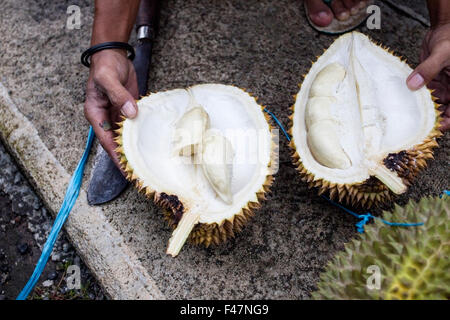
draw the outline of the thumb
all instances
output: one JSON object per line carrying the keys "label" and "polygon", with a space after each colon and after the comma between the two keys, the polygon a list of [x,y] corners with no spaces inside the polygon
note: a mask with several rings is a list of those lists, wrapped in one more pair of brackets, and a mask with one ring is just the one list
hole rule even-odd
{"label": "thumb", "polygon": [[445,66],[445,62],[448,58],[446,53],[441,50],[434,50],[429,57],[422,62],[409,76],[407,79],[407,85],[409,89],[413,90],[417,90],[428,84],[432,80],[436,77]]}
{"label": "thumb", "polygon": [[109,99],[113,107],[117,108],[121,113],[124,116],[131,119],[136,117],[137,115],[138,108],[135,100],[131,93],[117,80],[111,79],[106,83],[102,85],[105,90],[105,92]]}

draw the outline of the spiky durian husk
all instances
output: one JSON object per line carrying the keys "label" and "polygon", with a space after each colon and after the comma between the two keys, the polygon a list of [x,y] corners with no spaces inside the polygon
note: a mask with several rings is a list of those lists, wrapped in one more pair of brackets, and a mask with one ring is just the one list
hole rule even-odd
{"label": "spiky durian husk", "polygon": [[[309,188],[317,188],[319,195],[328,194],[331,199],[339,201],[355,207],[362,207],[368,209],[383,204],[391,202],[394,195],[383,183],[374,177],[371,177],[363,182],[352,184],[344,184],[336,183],[322,179],[316,179],[313,174],[303,166],[300,155],[296,151],[296,145],[292,134],[293,122],[293,117],[295,110],[295,101],[291,108],[289,134],[292,138],[289,144],[292,151],[291,157],[296,168],[299,172],[303,181],[307,183]],[[402,179],[407,186],[411,185],[414,179],[427,165],[427,160],[433,159],[433,149],[438,146],[436,139],[440,137],[442,133],[439,129],[442,118],[439,109],[440,105],[436,103],[436,98],[432,96],[434,102],[436,113],[436,119],[435,126],[426,139],[421,143],[408,150],[404,150],[394,154],[389,154],[383,161],[386,166],[391,170],[396,172]],[[406,63],[406,60],[396,54],[387,47],[376,43],[379,47],[400,59],[402,61]],[[298,98],[294,95],[294,101]],[[305,79],[306,74],[302,75]],[[432,95],[434,91],[430,91]],[[301,83],[299,86],[301,90]]]}
{"label": "spiky durian husk", "polygon": [[[209,247],[211,244],[218,245],[226,240],[234,237],[236,233],[240,232],[243,228],[254,215],[256,210],[261,207],[261,202],[266,199],[266,195],[269,191],[274,180],[273,176],[269,174],[260,190],[256,192],[257,202],[249,201],[242,209],[229,219],[225,219],[221,222],[209,224],[204,223],[200,223],[195,226],[189,235],[187,241],[196,245],[202,245]],[[123,170],[126,174],[126,178],[133,183],[139,191],[143,193],[156,204],[160,206],[164,211],[164,217],[168,224],[172,229],[176,228],[185,210],[183,205],[176,195],[170,195],[163,193],[159,193],[148,186],[144,186],[142,180],[133,172],[133,168],[130,166],[124,153],[122,137],[123,125],[125,118],[122,118],[122,121],[117,124],[119,127],[115,132],[117,135],[115,141],[118,146],[116,150],[119,156],[119,161]],[[271,157],[271,161],[267,167],[278,167],[278,145],[275,141],[276,137],[272,134]],[[261,106],[262,111],[272,133],[271,119],[264,111],[265,107]],[[252,96],[249,92],[244,89],[243,90]],[[253,97],[256,101],[257,97]]]}
{"label": "spiky durian husk", "polygon": [[[388,221],[409,222],[424,222],[424,226],[412,227],[397,227],[387,226],[377,219],[373,225],[366,226],[366,231],[359,238],[345,245],[345,251],[338,253],[327,266],[325,271],[321,276],[317,291],[312,294],[313,299],[450,299],[450,293],[450,234],[450,195],[442,198],[423,198],[418,203],[411,201],[404,207],[396,206],[392,213],[385,212],[383,218]],[[369,289],[366,284],[368,279],[372,274],[367,272],[367,268],[373,265],[379,267],[381,278],[380,289]]]}

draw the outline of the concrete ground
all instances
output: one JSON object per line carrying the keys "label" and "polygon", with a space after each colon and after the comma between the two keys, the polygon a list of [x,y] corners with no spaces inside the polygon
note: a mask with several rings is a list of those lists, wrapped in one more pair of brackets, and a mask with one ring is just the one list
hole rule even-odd
{"label": "concrete ground", "polygon": [[[286,141],[282,140],[280,149],[281,165],[270,195],[262,208],[242,233],[222,246],[208,249],[186,245],[176,259],[166,256],[165,251],[171,232],[163,220],[162,212],[133,188],[128,188],[116,202],[90,209],[82,192],[66,227],[73,244],[104,288],[113,298],[256,299],[306,299],[314,289],[320,273],[328,261],[348,241],[357,235],[354,225],[355,219],[316,196],[316,191],[307,189],[290,163],[289,152]],[[88,72],[79,62],[80,53],[88,47],[92,20],[92,1],[71,1],[81,7],[82,25],[80,30],[66,30],[67,1],[43,1],[5,0],[0,3],[0,83],[0,133],[7,146],[18,160],[51,212],[58,211],[69,178],[82,154],[89,126],[83,115],[84,88]],[[334,37],[317,33],[306,22],[302,3],[297,0],[200,1],[190,0],[169,0],[163,2],[160,33],[155,44],[149,87],[151,91],[165,90],[199,83],[216,82],[247,88],[285,124],[298,84],[311,65],[311,61],[333,42]],[[413,67],[418,64],[420,45],[427,29],[421,24],[380,3],[382,17],[381,30],[359,29],[406,58]],[[401,204],[410,198],[417,199],[425,195],[436,195],[449,186],[449,133],[441,139],[435,159],[406,194],[397,200]],[[92,156],[87,167],[83,187],[86,191],[93,160]],[[424,2],[413,1],[416,11],[425,13]]]}

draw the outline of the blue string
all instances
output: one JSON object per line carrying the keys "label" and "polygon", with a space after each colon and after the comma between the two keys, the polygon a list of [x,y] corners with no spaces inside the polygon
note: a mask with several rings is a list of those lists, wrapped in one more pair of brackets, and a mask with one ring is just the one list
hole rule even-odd
{"label": "blue string", "polygon": [[264,111],[270,115],[282,131],[286,137],[289,142],[291,139],[288,134],[284,128],[284,127],[274,114],[271,112],[266,108],[264,108]]}
{"label": "blue string", "polygon": [[47,240],[44,245],[43,250],[32,275],[23,289],[18,296],[16,300],[25,300],[33,289],[40,277],[52,251],[57,238],[60,231],[70,212],[73,207],[78,196],[81,185],[84,169],[92,144],[95,135],[92,127],[90,127],[86,146],[83,154],[72,177],[67,189],[60,211],[59,211]]}
{"label": "blue string", "polygon": [[[60,211],[59,211],[47,240],[44,245],[43,250],[32,275],[27,283],[17,298],[17,300],[25,300],[38,281],[49,258],[59,233],[69,214],[73,207],[78,196],[81,185],[84,168],[95,135],[92,127],[90,127],[88,138],[84,152],[72,177],[67,189]],[[290,138],[280,121],[276,118],[277,117],[266,108],[263,110],[270,115],[281,129],[288,140],[290,141]]]}
{"label": "blue string", "polygon": [[358,214],[346,208],[345,207],[322,195],[322,197],[332,204],[342,209],[348,213],[361,220],[355,224],[359,233],[364,233],[364,227],[370,220],[371,219],[377,219],[381,220],[384,224],[391,226],[409,227],[425,225],[424,224],[423,222],[415,223],[402,223],[390,222],[378,217],[374,216],[370,213],[368,212],[364,214]]}
{"label": "blue string", "polygon": [[[95,135],[92,127],[90,127],[85,149],[69,184],[60,210],[56,218],[48,238],[44,245],[42,253],[31,277],[17,298],[17,300],[25,300],[38,281],[48,260],[60,231],[74,205],[80,190],[84,169]],[[369,213],[359,215],[326,197],[322,196],[326,200],[361,220],[356,225],[359,233],[364,233],[364,227],[370,219],[379,219],[384,223],[391,226],[404,226],[406,227],[423,225],[425,223],[396,223],[387,221],[378,217],[375,217]],[[289,142],[291,139],[281,123],[274,114],[265,107],[264,111],[269,114],[280,128]],[[450,191],[444,189],[443,194],[450,196]]]}

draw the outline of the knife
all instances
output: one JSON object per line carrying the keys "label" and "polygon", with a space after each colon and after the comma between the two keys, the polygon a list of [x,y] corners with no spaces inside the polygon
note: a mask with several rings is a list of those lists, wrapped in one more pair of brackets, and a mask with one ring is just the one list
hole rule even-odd
{"label": "knife", "polygon": [[[133,63],[136,71],[139,93],[140,96],[146,96],[148,88],[148,78],[151,59],[152,42],[157,32],[158,24],[160,0],[141,0],[136,21],[137,43],[135,50],[136,55]],[[89,205],[99,205],[110,201],[114,199],[128,186],[128,182],[103,148],[100,149],[95,161],[95,165],[88,188],[87,197]]]}

